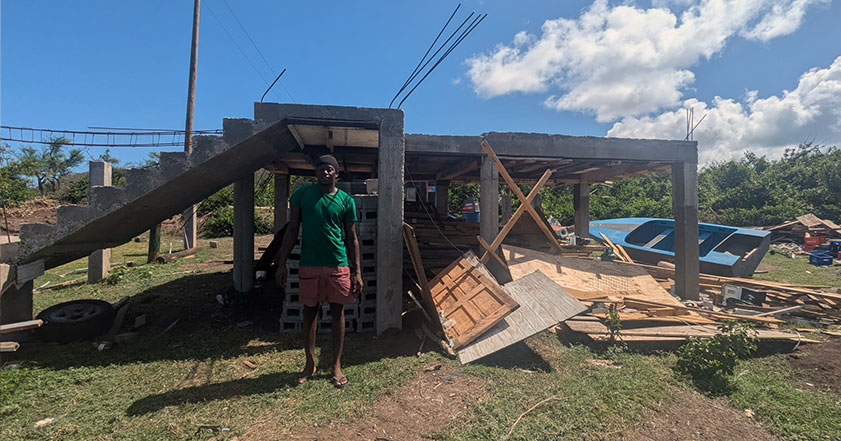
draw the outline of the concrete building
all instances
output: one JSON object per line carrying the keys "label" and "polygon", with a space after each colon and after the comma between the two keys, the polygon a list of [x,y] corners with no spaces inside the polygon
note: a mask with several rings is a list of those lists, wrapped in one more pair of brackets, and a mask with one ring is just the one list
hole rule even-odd
{"label": "concrete building", "polygon": [[[125,242],[163,220],[200,201],[226,185],[234,184],[235,199],[233,284],[239,292],[253,288],[253,172],[263,167],[275,173],[275,225],[282,225],[288,218],[289,180],[292,175],[313,175],[312,158],[329,152],[336,156],[345,177],[354,180],[378,178],[376,237],[376,333],[401,326],[403,248],[401,230],[404,218],[404,181],[435,181],[438,211],[447,211],[446,189],[452,181],[480,182],[482,213],[499,213],[499,175],[479,146],[486,139],[517,183],[534,183],[548,167],[554,170],[550,185],[574,185],[576,234],[588,235],[590,184],[656,171],[671,170],[676,241],[676,294],[689,299],[698,299],[697,142],[691,141],[639,140],[524,133],[489,133],[473,136],[405,135],[402,110],[270,103],[254,103],[254,119],[224,119],[224,137],[194,136],[193,153],[162,153],[159,168],[127,170],[125,187],[92,186],[88,206],[63,206],[58,209],[56,224],[34,224],[21,227],[21,243],[0,244],[0,274],[3,293],[0,299],[0,324],[32,318],[32,281],[41,271]],[[480,234],[490,243],[499,231],[498,216],[481,216]]]}

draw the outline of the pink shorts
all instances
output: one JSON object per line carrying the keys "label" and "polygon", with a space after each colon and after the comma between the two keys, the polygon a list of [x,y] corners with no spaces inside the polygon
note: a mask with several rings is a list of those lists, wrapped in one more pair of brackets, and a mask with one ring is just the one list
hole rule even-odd
{"label": "pink shorts", "polygon": [[299,278],[299,302],[304,305],[312,307],[321,302],[344,304],[354,303],[355,298],[351,293],[351,285],[350,270],[349,266],[330,267],[300,266],[298,274]]}

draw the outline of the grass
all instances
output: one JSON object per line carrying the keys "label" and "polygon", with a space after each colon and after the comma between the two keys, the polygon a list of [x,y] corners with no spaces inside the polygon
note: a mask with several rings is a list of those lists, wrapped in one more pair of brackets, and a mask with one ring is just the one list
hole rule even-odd
{"label": "grass", "polygon": [[808,256],[798,256],[792,259],[785,256],[779,253],[771,254],[769,253],[763,258],[762,263],[768,265],[771,269],[766,273],[753,275],[754,279],[805,285],[817,285],[833,287],[841,287],[841,269],[837,266],[833,265],[825,266],[817,266],[809,264],[808,260]]}
{"label": "grass", "polygon": [[731,403],[740,408],[753,410],[761,422],[776,434],[788,440],[796,441],[815,440],[841,440],[841,401],[837,395],[819,391],[807,391],[799,388],[796,374],[781,355],[744,361],[736,373],[736,383],[737,389],[730,397]]}
{"label": "grass", "polygon": [[646,356],[635,354],[619,354],[612,358],[617,365],[591,363],[596,357],[589,349],[579,346],[570,348],[562,346],[552,334],[543,333],[528,340],[528,346],[547,363],[546,369],[531,373],[505,365],[482,364],[466,366],[465,372],[488,379],[489,398],[473,407],[469,413],[438,434],[438,438],[445,440],[500,440],[507,434],[518,417],[530,407],[550,397],[556,397],[525,415],[510,435],[510,440],[542,440],[575,439],[588,435],[617,432],[639,423],[644,419],[646,410],[667,399],[667,392],[672,383],[670,372],[659,356]]}
{"label": "grass", "polygon": [[[282,440],[291,430],[338,418],[346,422],[366,417],[377,399],[418,376],[429,363],[458,364],[433,353],[413,357],[417,342],[409,335],[374,340],[371,334],[348,334],[344,369],[352,384],[341,392],[333,388],[324,373],[302,386],[292,386],[303,361],[298,334],[277,333],[277,317],[270,312],[255,315],[243,306],[222,308],[214,301],[217,294],[232,296],[230,266],[220,262],[230,258],[231,238],[226,238],[213,250],[201,239],[202,250],[195,258],[175,261],[167,265],[145,264],[147,243],[128,243],[112,250],[112,263],[134,262],[113,283],[79,284],[34,294],[35,312],[57,303],[78,298],[98,298],[114,302],[124,296],[132,297],[127,320],[145,313],[150,323],[138,330],[138,339],[99,352],[90,342],[56,345],[24,344],[14,358],[25,361],[0,370],[0,439],[81,439],[118,440],[208,439],[210,432],[195,434],[200,425],[227,427],[232,431],[221,438],[230,439],[256,427]],[[599,356],[584,346],[566,346],[553,334],[546,331],[489,358],[461,367],[461,374],[482,380],[486,392],[434,435],[441,440],[499,440],[507,434],[519,415],[546,398],[558,397],[525,414],[512,433],[510,440],[542,440],[596,438],[642,424],[649,410],[671,401],[670,389],[689,386],[674,378],[674,355],[620,353]],[[767,356],[743,362],[737,372],[737,390],[727,398],[736,408],[753,410],[761,423],[788,440],[841,439],[841,408],[838,397],[825,392],[798,390],[796,374],[782,356]],[[841,286],[836,269],[810,266],[803,260],[767,255],[764,261],[774,269],[756,277],[795,283]],[[49,270],[34,286],[49,286],[85,277],[86,259]],[[328,372],[329,336],[319,335],[320,372]],[[179,250],[179,238],[164,238],[161,246],[167,252],[171,240]],[[35,429],[34,422],[53,417],[53,423]],[[243,319],[254,319],[254,326],[236,326]],[[245,360],[257,365],[257,370],[245,366]],[[177,319],[176,327],[165,331]]]}

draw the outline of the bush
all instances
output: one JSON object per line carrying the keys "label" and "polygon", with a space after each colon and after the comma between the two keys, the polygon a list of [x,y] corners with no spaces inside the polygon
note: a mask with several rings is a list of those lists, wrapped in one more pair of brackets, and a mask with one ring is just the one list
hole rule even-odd
{"label": "bush", "polygon": [[745,358],[755,351],[757,347],[756,331],[749,325],[732,321],[719,326],[719,333],[708,340],[690,336],[687,343],[678,350],[678,359],[675,369],[679,374],[691,380],[696,387],[703,391],[712,395],[718,395],[727,394],[733,391],[732,376],[739,359]]}

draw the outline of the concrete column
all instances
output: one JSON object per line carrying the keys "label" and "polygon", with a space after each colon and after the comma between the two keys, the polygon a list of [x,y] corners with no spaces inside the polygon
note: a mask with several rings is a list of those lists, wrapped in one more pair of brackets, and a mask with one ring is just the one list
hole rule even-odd
{"label": "concrete column", "polygon": [[[88,259],[88,283],[95,283],[101,281],[107,277],[110,270],[111,249],[101,249],[93,252]],[[88,194],[91,195],[91,188],[95,186],[112,186],[112,166],[109,162],[101,161],[89,161],[89,181]]]}
{"label": "concrete column", "polygon": [[590,237],[589,233],[590,211],[589,204],[590,188],[590,184],[586,182],[582,182],[574,185],[573,193],[574,223],[574,232],[575,236],[583,237],[587,238]]}
{"label": "concrete column", "polygon": [[441,216],[447,216],[448,212],[448,193],[449,189],[450,181],[436,181],[435,196],[435,204],[437,212]]}
{"label": "concrete column", "polygon": [[234,215],[233,236],[233,255],[234,265],[233,269],[234,287],[237,292],[248,292],[254,287],[254,274],[253,270],[254,256],[254,236],[255,232],[254,219],[254,173],[249,173],[240,180],[233,184]]}
{"label": "concrete column", "polygon": [[[402,302],[403,294],[402,285],[403,251],[402,226],[404,215],[403,207],[405,151],[403,113],[400,111],[387,114],[380,122],[378,157],[377,247],[376,284],[377,289],[376,304],[377,319],[376,332],[379,336],[389,328],[402,329]],[[366,287],[371,282],[365,281]]]}
{"label": "concrete column", "polygon": [[503,194],[501,197],[501,224],[506,225],[513,215],[512,210],[513,209],[512,202],[512,194]]}
{"label": "concrete column", "polygon": [[675,294],[686,300],[699,300],[699,294],[698,200],[697,191],[697,163],[691,162],[672,164],[672,201],[675,224]]}
{"label": "concrete column", "polygon": [[289,220],[289,201],[288,201],[290,194],[290,176],[287,174],[274,174],[274,222],[273,233],[275,233],[281,229]]}
{"label": "concrete column", "polygon": [[[14,283],[4,292],[0,296],[0,324],[9,324],[33,319],[33,281],[25,282],[19,289]],[[11,337],[7,333],[5,337]]]}
{"label": "concrete column", "polygon": [[532,206],[542,213],[542,196],[539,192],[532,201]]}
{"label": "concrete column", "polygon": [[489,243],[493,242],[499,231],[499,174],[492,161],[483,155],[480,170],[480,235]]}

